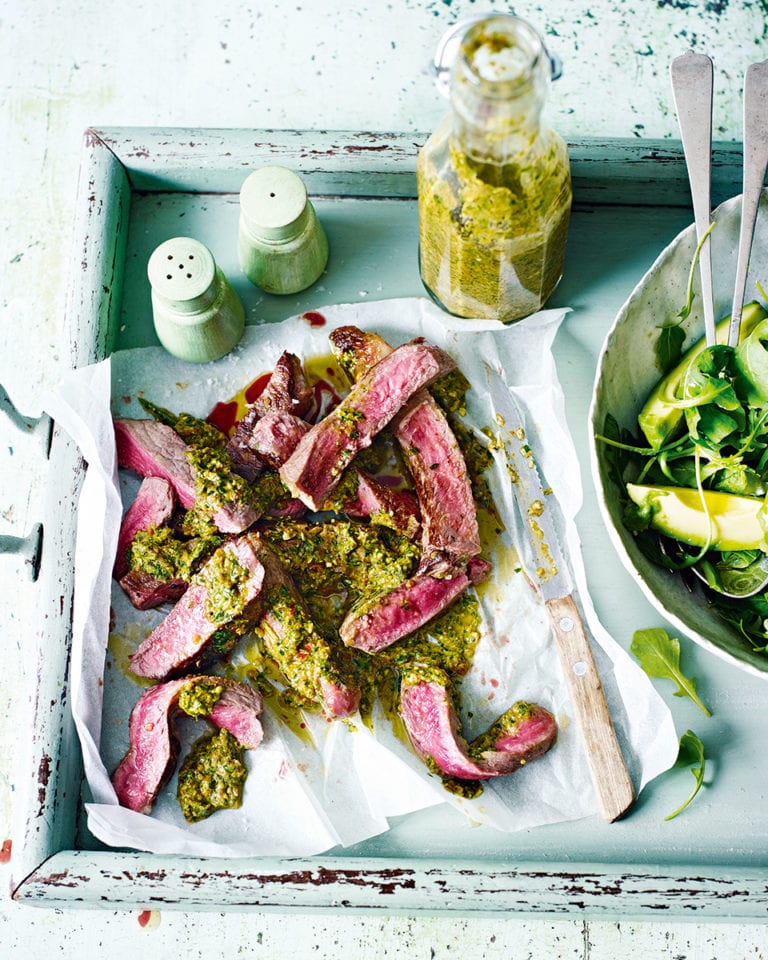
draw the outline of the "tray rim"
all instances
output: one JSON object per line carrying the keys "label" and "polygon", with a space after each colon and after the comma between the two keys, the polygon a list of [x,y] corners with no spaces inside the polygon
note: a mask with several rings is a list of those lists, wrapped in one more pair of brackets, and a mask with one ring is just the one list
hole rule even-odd
{"label": "tray rim", "polygon": [[[45,548],[40,576],[41,606],[36,636],[37,676],[31,707],[32,763],[25,757],[14,834],[11,893],[18,902],[42,906],[78,906],[262,909],[276,908],[462,912],[651,917],[675,905],[675,919],[768,919],[768,882],[760,868],[711,869],[567,862],[518,862],[488,871],[480,861],[453,858],[439,861],[389,858],[251,858],[234,861],[202,860],[128,852],[79,850],[75,845],[82,766],[69,704],[69,666],[76,502],[86,467],[67,435],[54,427],[49,468],[66,481],[49,492],[45,510]],[[411,199],[415,196],[415,157],[424,135],[404,133],[166,129],[122,127],[85,131],[78,187],[72,268],[66,302],[65,335],[73,368],[97,361],[109,353],[111,321],[120,313],[120,261],[124,254],[132,192],[234,192],[257,152],[300,171],[312,194]],[[689,196],[682,149],[675,141],[580,141],[569,144],[577,204],[644,204],[688,207]],[[715,148],[713,196],[731,195],[741,182],[741,146],[727,143]]]}

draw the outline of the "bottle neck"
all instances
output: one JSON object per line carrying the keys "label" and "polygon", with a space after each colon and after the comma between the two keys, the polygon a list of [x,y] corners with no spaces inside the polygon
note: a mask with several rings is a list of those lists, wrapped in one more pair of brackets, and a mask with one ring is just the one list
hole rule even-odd
{"label": "bottle neck", "polygon": [[458,148],[475,164],[507,165],[530,155],[534,150],[541,131],[541,115],[550,83],[550,63],[538,35],[525,24],[512,18],[498,18],[478,25],[467,33],[453,67],[450,88],[454,140]]}

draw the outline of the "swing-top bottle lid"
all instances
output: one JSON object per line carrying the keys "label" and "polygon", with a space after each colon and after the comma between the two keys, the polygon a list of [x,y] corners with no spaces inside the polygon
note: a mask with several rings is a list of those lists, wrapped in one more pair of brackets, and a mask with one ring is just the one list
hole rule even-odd
{"label": "swing-top bottle lid", "polygon": [[278,166],[267,166],[254,171],[245,179],[240,192],[240,204],[241,216],[247,229],[255,237],[274,242],[290,240],[300,234],[306,225],[309,214],[309,207],[306,188],[301,178],[289,169]]}

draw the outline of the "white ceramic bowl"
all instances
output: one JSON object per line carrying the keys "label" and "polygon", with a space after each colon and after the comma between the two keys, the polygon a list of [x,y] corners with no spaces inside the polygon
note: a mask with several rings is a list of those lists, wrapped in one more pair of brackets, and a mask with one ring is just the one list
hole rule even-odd
{"label": "white ceramic bowl", "polygon": [[[671,624],[705,648],[749,672],[768,678],[768,656],[753,651],[751,645],[708,604],[702,591],[686,586],[681,576],[656,566],[639,551],[631,533],[623,526],[617,490],[605,461],[606,445],[595,439],[603,430],[606,414],[612,414],[620,425],[638,435],[637,414],[661,375],[656,363],[654,349],[660,324],[675,317],[685,302],[689,272],[696,245],[694,225],[683,231],[661,254],[625,302],[607,336],[599,358],[590,414],[591,465],[602,514],[612,541],[622,561],[650,601]],[[742,200],[737,196],[718,207],[713,216],[717,223],[711,236],[714,279],[715,314],[717,321],[730,313]],[[768,190],[763,191],[747,281],[746,300],[757,299],[756,280],[768,287]],[[687,334],[684,350],[704,334],[701,298],[696,296],[691,314],[683,324]]]}

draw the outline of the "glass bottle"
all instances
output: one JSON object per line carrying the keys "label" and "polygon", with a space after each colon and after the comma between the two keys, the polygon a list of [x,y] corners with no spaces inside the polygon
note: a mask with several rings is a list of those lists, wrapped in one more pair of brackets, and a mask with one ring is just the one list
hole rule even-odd
{"label": "glass bottle", "polygon": [[572,196],[567,145],[555,132],[541,124],[541,112],[556,68],[537,32],[523,20],[510,15],[496,15],[454,28],[442,40],[435,63],[439,87],[452,48],[458,47],[449,72],[450,111],[420,151],[417,162],[421,277],[430,295],[448,312],[463,317],[514,321],[537,311],[551,295],[562,274]]}

